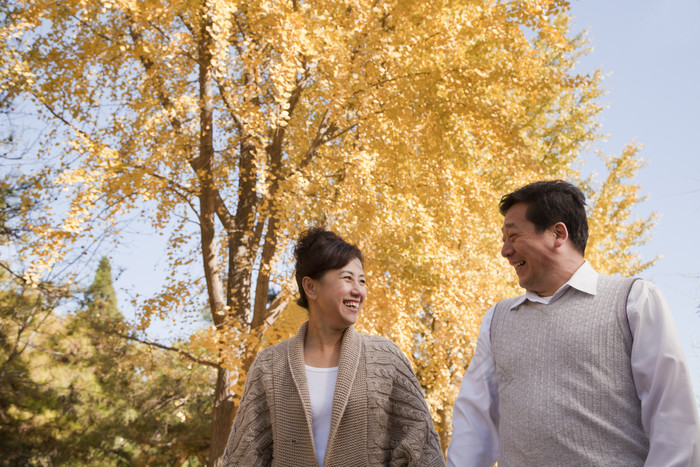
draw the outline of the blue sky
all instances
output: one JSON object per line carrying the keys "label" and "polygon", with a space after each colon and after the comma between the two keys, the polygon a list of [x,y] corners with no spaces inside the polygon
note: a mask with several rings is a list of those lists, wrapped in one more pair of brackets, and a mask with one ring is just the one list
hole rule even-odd
{"label": "blue sky", "polygon": [[700,251],[693,241],[700,230],[700,105],[700,0],[650,1],[582,0],[572,2],[572,31],[588,30],[587,36],[593,49],[579,64],[582,70],[599,68],[607,75],[602,86],[608,93],[603,100],[607,107],[600,118],[603,130],[610,137],[598,147],[608,154],[619,154],[626,144],[635,142],[643,145],[639,155],[648,162],[636,179],[647,199],[636,211],[640,217],[653,211],[661,216],[652,238],[640,251],[645,259],[661,256],[656,265],[643,273],[642,277],[652,280],[664,293],[671,307],[694,379],[696,396],[700,395],[700,341],[700,302]]}

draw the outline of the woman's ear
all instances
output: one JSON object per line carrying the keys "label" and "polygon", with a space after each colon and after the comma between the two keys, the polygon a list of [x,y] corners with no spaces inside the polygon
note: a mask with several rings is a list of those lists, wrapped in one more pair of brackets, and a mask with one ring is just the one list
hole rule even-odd
{"label": "woman's ear", "polygon": [[302,286],[307,297],[307,299],[311,299],[315,300],[317,298],[316,281],[305,275],[302,279]]}

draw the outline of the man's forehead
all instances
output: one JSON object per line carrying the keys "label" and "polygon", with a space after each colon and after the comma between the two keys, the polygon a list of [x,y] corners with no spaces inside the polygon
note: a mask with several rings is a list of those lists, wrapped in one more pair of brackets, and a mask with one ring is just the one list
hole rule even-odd
{"label": "man's forehead", "polygon": [[519,203],[514,205],[505,213],[504,218],[504,227],[509,226],[514,226],[527,220],[527,210],[528,206],[522,203]]}
{"label": "man's forehead", "polygon": [[503,225],[501,230],[504,232],[507,230],[510,231],[529,230],[532,223],[527,219],[526,212],[526,206],[522,206],[524,208],[516,209],[511,208],[505,215]]}

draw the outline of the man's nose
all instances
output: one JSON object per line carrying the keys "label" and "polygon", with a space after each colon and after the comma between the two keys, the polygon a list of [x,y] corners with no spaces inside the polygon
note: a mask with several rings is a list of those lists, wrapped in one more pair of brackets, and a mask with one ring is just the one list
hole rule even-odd
{"label": "man's nose", "polygon": [[512,255],[513,251],[513,249],[509,242],[505,241],[507,242],[504,242],[501,250],[501,254],[502,256],[507,258],[508,256]]}

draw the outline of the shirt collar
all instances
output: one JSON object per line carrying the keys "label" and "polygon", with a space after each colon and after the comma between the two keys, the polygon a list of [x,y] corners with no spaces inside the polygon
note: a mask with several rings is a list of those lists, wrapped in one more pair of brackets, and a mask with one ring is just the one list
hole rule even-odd
{"label": "shirt collar", "polygon": [[560,287],[551,297],[542,297],[534,292],[526,291],[526,293],[515,298],[512,303],[510,308],[512,309],[518,306],[528,300],[532,302],[545,304],[546,305],[555,301],[559,298],[571,287],[588,294],[595,295],[597,290],[597,282],[598,274],[593,268],[588,261],[584,262],[565,284]]}

